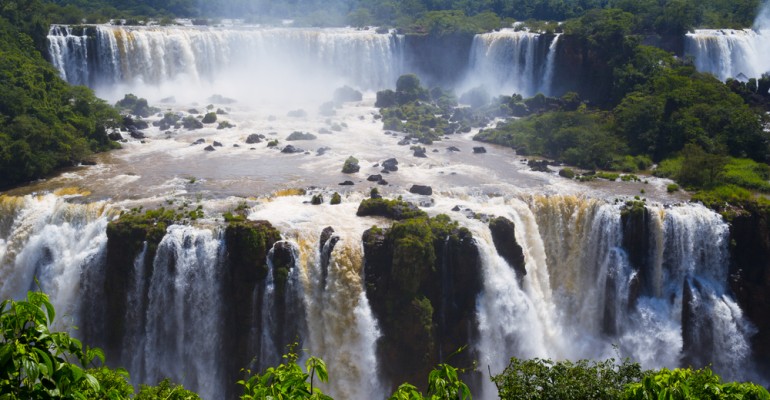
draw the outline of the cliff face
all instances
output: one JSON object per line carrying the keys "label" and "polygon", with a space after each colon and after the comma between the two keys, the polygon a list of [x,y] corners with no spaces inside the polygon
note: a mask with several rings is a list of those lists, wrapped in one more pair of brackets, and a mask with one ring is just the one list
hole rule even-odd
{"label": "cliff face", "polygon": [[733,217],[730,226],[731,249],[730,286],[744,314],[754,325],[758,331],[751,339],[754,359],[766,376],[770,373],[770,309],[770,210],[765,209],[761,210],[755,207],[749,207],[746,211]]}
{"label": "cliff face", "polygon": [[[378,348],[379,365],[386,381],[396,384],[401,382],[422,383],[435,364],[446,361],[448,356],[463,346],[472,344],[478,336],[475,301],[482,287],[481,266],[479,255],[470,232],[451,223],[447,217],[440,216],[432,219],[417,218],[395,223],[390,229],[384,230],[375,227],[364,232],[365,274],[366,290],[372,310],[378,320],[382,333]],[[470,351],[466,351],[451,359],[452,365],[469,366],[471,361],[478,358]]]}
{"label": "cliff face", "polygon": [[454,34],[441,36],[429,35],[406,35],[404,54],[407,61],[407,69],[421,77],[429,87],[438,86],[450,87],[463,79],[468,67],[470,59],[469,55],[473,41],[473,34]]}

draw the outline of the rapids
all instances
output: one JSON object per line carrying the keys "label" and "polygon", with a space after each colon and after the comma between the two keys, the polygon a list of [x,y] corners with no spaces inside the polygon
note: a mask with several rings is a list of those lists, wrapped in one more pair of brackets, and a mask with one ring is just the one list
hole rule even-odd
{"label": "rapids", "polygon": [[[409,71],[401,36],[370,31],[267,28],[53,26],[49,35],[52,62],[69,82],[87,84],[111,102],[131,91],[162,110],[145,120],[155,122],[166,112],[197,116],[211,108],[225,111],[217,117],[236,126],[224,130],[210,124],[199,130],[147,128],[143,139],[126,138],[123,149],[97,156],[96,166],[85,166],[0,194],[0,298],[19,298],[36,287],[49,294],[60,315],[57,325],[96,346],[106,342],[109,363],[129,369],[133,383],[155,383],[165,375],[212,400],[233,392],[226,350],[241,337],[250,364],[237,367],[259,370],[276,363],[290,342],[327,361],[331,379],[324,392],[341,399],[382,398],[393,385],[378,373],[377,344],[382,335],[365,290],[363,232],[374,225],[386,227],[392,223],[384,218],[355,216],[359,202],[376,186],[383,195],[415,202],[431,215],[446,214],[472,232],[481,262],[483,288],[475,303],[480,339],[469,344],[479,356],[480,369],[501,372],[510,356],[564,359],[628,357],[648,368],[710,363],[728,378],[755,379],[748,342],[753,330],[728,290],[728,226],[719,215],[699,205],[684,203],[685,193],[666,193],[667,180],[650,177],[641,182],[574,182],[552,173],[532,172],[512,149],[486,144],[486,154],[473,154],[472,133],[451,136],[427,146],[427,158],[414,158],[408,146],[398,145],[404,134],[383,132],[372,90],[392,86],[399,74]],[[485,75],[491,87],[532,93],[549,90],[559,38],[506,30],[477,37],[472,45],[471,76]],[[232,296],[225,289],[228,247],[222,213],[242,208],[250,220],[267,220],[281,232],[281,238],[267,256],[268,278],[248,290],[252,327],[238,330],[228,323]],[[124,211],[137,208],[200,206],[205,217],[187,225],[170,225],[151,254],[147,243],[127,262],[129,279],[107,286],[112,267],[106,262],[108,224]],[[522,247],[527,273],[521,281],[497,251],[488,224],[475,215],[502,216],[514,222],[516,242]],[[622,203],[642,194],[646,201],[643,226],[648,235],[635,244],[623,218]],[[334,115],[324,115],[318,109],[342,83],[363,90],[364,100],[337,105]],[[398,158],[399,170],[384,175],[387,186],[367,181],[367,175],[380,173],[383,159]],[[309,205],[310,194],[322,194],[326,200],[336,191],[342,195],[341,205]],[[342,164],[351,154],[360,160],[360,173],[342,174]],[[290,260],[283,291],[278,290],[277,262]],[[407,191],[413,183],[433,186],[431,199]],[[316,140],[287,142],[286,137],[294,131],[314,133]],[[107,315],[112,300],[126,304],[125,314]],[[484,399],[496,398],[488,382],[474,393]],[[306,151],[287,155],[278,150],[290,143]],[[246,138],[254,133],[266,136],[260,143],[246,144]],[[335,230],[324,242],[318,239],[326,226]],[[265,146],[271,138],[280,142],[276,149]],[[302,108],[305,116],[289,115]]]}

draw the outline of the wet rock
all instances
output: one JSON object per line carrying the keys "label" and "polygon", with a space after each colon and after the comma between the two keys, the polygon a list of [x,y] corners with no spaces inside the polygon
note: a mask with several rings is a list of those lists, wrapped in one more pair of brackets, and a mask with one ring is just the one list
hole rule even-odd
{"label": "wet rock", "polygon": [[433,194],[432,188],[430,186],[420,185],[412,185],[410,189],[409,188],[410,193],[429,196]]}
{"label": "wet rock", "polygon": [[123,138],[119,131],[115,130],[113,130],[108,134],[108,138],[113,141],[119,141],[123,140]]}
{"label": "wet rock", "polygon": [[233,147],[237,148],[241,146],[240,145],[236,143],[237,144],[233,144]]}
{"label": "wet rock", "polygon": [[281,151],[282,153],[289,154],[300,153],[304,152],[304,150],[300,148],[296,147],[292,145],[286,145]]}
{"label": "wet rock", "polygon": [[205,151],[215,151],[215,148],[211,145],[209,145],[204,148]]}
{"label": "wet rock", "polygon": [[440,151],[437,149],[433,149],[432,151],[433,153],[437,153]]}
{"label": "wet rock", "polygon": [[203,144],[205,143],[205,139],[201,138],[198,139],[191,144],[192,145],[196,145]]}
{"label": "wet rock", "polygon": [[523,278],[527,273],[525,264],[525,260],[522,247],[517,242],[515,235],[515,226],[513,222],[504,217],[497,217],[492,219],[489,223],[490,230],[492,235],[493,241],[498,253],[515,271],[520,284],[522,283]]}
{"label": "wet rock", "polygon": [[384,170],[392,172],[394,172],[398,170],[398,162],[396,158],[390,158],[382,162],[382,166]]}
{"label": "wet rock", "polygon": [[480,146],[476,146],[478,147],[473,147],[473,153],[476,154],[482,154],[487,152],[485,148],[486,147]]}
{"label": "wet rock", "polygon": [[413,156],[416,157],[421,158],[425,158],[427,157],[426,150],[424,147],[416,147],[414,148],[413,149]]}
{"label": "wet rock", "polygon": [[323,155],[330,150],[332,149],[328,147],[321,147],[316,150],[316,155],[319,156]]}
{"label": "wet rock", "polygon": [[527,165],[529,166],[532,171],[541,172],[552,172],[552,171],[549,167],[548,169],[549,162],[546,160],[536,160],[530,159],[532,160],[529,160]]}
{"label": "wet rock", "polygon": [[348,86],[344,86],[335,90],[333,96],[334,102],[337,103],[352,102],[361,101],[363,97],[362,93]]}
{"label": "wet rock", "polygon": [[248,144],[252,144],[259,143],[263,140],[262,139],[259,134],[250,134],[246,139],[245,143]]}
{"label": "wet rock", "polygon": [[92,166],[97,165],[97,162],[94,160],[82,160],[80,163],[81,165],[86,166]]}
{"label": "wet rock", "polygon": [[377,183],[377,184],[382,185],[387,185],[389,184],[386,180],[382,179],[380,179]]}
{"label": "wet rock", "polygon": [[397,144],[402,146],[411,144],[411,141],[409,139],[403,138],[405,139],[401,139]]}
{"label": "wet rock", "polygon": [[293,131],[286,139],[287,141],[308,140],[313,140],[317,138],[316,136],[310,133],[305,133],[298,131]]}
{"label": "wet rock", "polygon": [[454,146],[451,146],[447,148],[448,151],[453,152],[460,152],[460,149]]}
{"label": "wet rock", "polygon": [[342,170],[343,173],[354,173],[359,172],[360,168],[359,161],[355,157],[351,156],[345,161]]}
{"label": "wet rock", "polygon": [[351,180],[347,180],[338,184],[339,185],[346,186],[350,186],[354,185],[354,182],[350,181]]}
{"label": "wet rock", "polygon": [[129,134],[132,138],[137,139],[145,139],[146,137],[144,133],[133,126],[132,126],[128,128]]}
{"label": "wet rock", "polygon": [[367,179],[367,181],[376,182],[382,180],[382,175],[376,174],[374,175],[370,175]]}
{"label": "wet rock", "polygon": [[216,147],[223,147],[223,144],[222,143],[217,141],[213,141],[213,146]]}

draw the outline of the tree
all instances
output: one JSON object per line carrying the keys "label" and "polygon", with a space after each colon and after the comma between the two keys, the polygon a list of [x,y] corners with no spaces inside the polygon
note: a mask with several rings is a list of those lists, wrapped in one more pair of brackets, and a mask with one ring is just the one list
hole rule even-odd
{"label": "tree", "polygon": [[100,349],[84,348],[81,343],[64,332],[50,332],[49,327],[55,317],[55,311],[47,296],[40,292],[28,292],[26,301],[5,300],[0,305],[0,391],[5,399],[44,399],[48,398],[83,399],[87,392],[102,393],[102,388],[96,378],[83,368],[98,359],[103,363],[105,359]]}

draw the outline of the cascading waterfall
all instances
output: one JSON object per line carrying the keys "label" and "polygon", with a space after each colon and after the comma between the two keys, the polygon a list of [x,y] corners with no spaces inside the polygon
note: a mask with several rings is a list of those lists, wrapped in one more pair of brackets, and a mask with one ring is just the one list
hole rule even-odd
{"label": "cascading waterfall", "polygon": [[[516,225],[516,239],[523,249],[527,272],[520,287],[513,268],[498,255],[486,225],[474,222],[468,223],[478,243],[483,265],[484,289],[478,301],[481,339],[477,346],[484,362],[496,373],[502,372],[509,356],[563,359],[629,357],[647,368],[674,367],[686,363],[702,367],[712,362],[715,370],[729,379],[746,378],[750,352],[747,339],[752,332],[735,301],[727,294],[727,225],[719,215],[702,206],[690,205],[667,208],[647,206],[646,229],[650,230],[649,265],[640,268],[653,268],[648,272],[636,270],[623,247],[623,220],[620,206],[570,196],[533,197],[529,206],[513,199],[504,206],[496,205],[484,211],[510,219]],[[641,274],[651,272],[654,288],[634,293],[635,282]],[[484,387],[484,398],[495,398],[492,384]]]}
{"label": "cascading waterfall", "polygon": [[[363,252],[360,237],[331,237],[319,251],[318,246],[305,250],[308,254],[308,261],[304,269],[306,288],[305,305],[307,309],[308,341],[310,353],[324,359],[330,372],[330,380],[335,383],[329,387],[327,392],[335,398],[348,399],[370,398],[373,393],[383,393],[377,371],[376,342],[380,335],[363,289],[362,271],[363,263]],[[323,252],[328,251],[332,240],[336,243],[328,255],[328,266],[319,261],[324,258]],[[345,371],[333,375],[333,371]]]}
{"label": "cascading waterfall", "polygon": [[539,92],[550,95],[550,88],[553,75],[558,36],[549,35],[511,29],[504,29],[494,32],[479,34],[474,37],[471,49],[470,69],[467,81],[469,86],[483,85],[488,90],[493,90],[498,94],[508,94],[517,93],[527,97],[532,96]]}
{"label": "cascading waterfall", "polygon": [[23,298],[29,290],[41,290],[49,294],[51,301],[57,309],[56,329],[68,329],[81,323],[77,318],[79,309],[79,290],[81,286],[81,275],[89,269],[103,262],[103,254],[107,239],[106,233],[107,213],[104,202],[82,205],[69,203],[64,197],[49,194],[42,196],[8,197],[0,195],[0,298]]}
{"label": "cascading waterfall", "polygon": [[294,80],[311,81],[322,79],[339,81],[365,89],[378,89],[392,86],[402,71],[403,58],[402,37],[392,34],[378,34],[373,31],[360,31],[352,29],[310,29],[235,27],[218,28],[208,27],[133,27],[98,25],[75,28],[55,25],[51,27],[48,37],[50,56],[54,65],[68,82],[96,87],[107,85],[140,83],[155,85],[177,81],[196,85],[206,82],[219,82],[234,75],[240,84],[257,82],[258,86],[270,87],[277,80]]}
{"label": "cascading waterfall", "polygon": [[[477,301],[480,339],[475,345],[482,365],[489,365],[493,374],[502,371],[510,356],[564,359],[629,357],[647,368],[713,364],[714,369],[728,379],[751,378],[749,338],[753,331],[728,291],[728,226],[719,215],[699,205],[647,206],[634,214],[613,203],[570,196],[538,196],[530,198],[473,202],[475,210],[509,219],[515,225],[515,239],[522,249],[527,274],[519,280],[514,269],[499,255],[486,222],[474,219],[459,221],[474,234],[482,264],[483,290]],[[19,298],[39,280],[41,288],[52,296],[66,329],[79,324],[78,316],[94,319],[103,300],[123,296],[126,302],[126,314],[87,324],[86,335],[97,335],[105,329],[91,326],[120,320],[123,327],[119,354],[107,354],[113,365],[127,367],[135,383],[154,383],[166,375],[209,398],[220,398],[231,383],[223,367],[223,345],[241,332],[226,332],[222,275],[226,265],[224,235],[217,229],[172,224],[151,254],[148,242],[142,245],[127,264],[132,270],[120,293],[98,292],[109,270],[105,264],[106,228],[110,213],[104,203],[71,204],[65,196],[0,197],[0,250],[1,296]],[[261,369],[276,361],[295,330],[309,354],[321,357],[328,363],[331,383],[323,390],[337,398],[366,398],[386,390],[377,373],[376,343],[380,335],[362,285],[363,250],[360,235],[355,228],[326,237],[320,246],[317,241],[319,226],[296,226],[296,240],[277,242],[268,258],[269,274],[253,291],[259,327],[248,333]],[[278,285],[276,266],[289,267],[282,285]],[[487,382],[481,398],[494,398],[494,388]]]}
{"label": "cascading waterfall", "polygon": [[763,73],[770,72],[770,31],[764,30],[733,30],[723,29],[717,30],[705,29],[686,34],[685,49],[685,54],[694,58],[695,65],[698,71],[711,73],[723,81],[729,78],[739,78],[743,79],[760,78]]}
{"label": "cascading waterfall", "polygon": [[217,238],[211,230],[187,226],[171,225],[158,245],[148,289],[147,306],[143,319],[134,322],[144,323],[144,330],[141,334],[142,351],[130,350],[128,364],[136,364],[134,357],[140,357],[142,366],[134,380],[138,382],[151,382],[164,376],[168,376],[201,394],[204,398],[215,399],[224,391],[221,376],[220,347],[222,309],[218,281],[221,262],[221,239]]}

